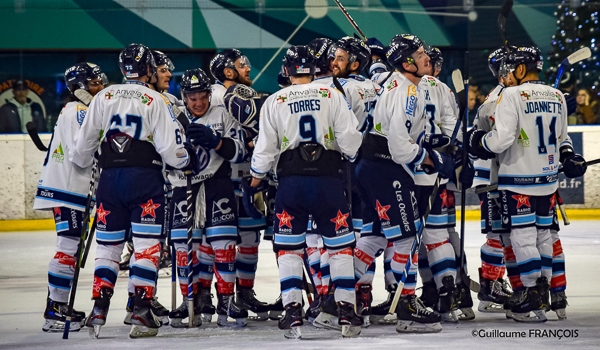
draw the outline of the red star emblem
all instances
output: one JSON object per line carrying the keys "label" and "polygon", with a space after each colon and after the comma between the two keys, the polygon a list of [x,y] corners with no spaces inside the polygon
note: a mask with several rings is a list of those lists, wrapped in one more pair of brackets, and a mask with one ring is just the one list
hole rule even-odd
{"label": "red star emblem", "polygon": [[453,192],[451,191],[447,191],[447,196],[448,204],[450,207],[454,207],[455,205],[455,196]]}
{"label": "red star emblem", "polygon": [[556,194],[553,194],[550,198],[550,209],[553,209],[555,207],[556,203]]}
{"label": "red star emblem", "polygon": [[337,216],[329,221],[334,222],[336,226],[335,229],[336,231],[340,229],[343,225],[343,227],[348,227],[347,218],[348,220],[349,214],[350,213],[344,214],[343,215],[339,209],[337,215]]}
{"label": "red star emblem", "polygon": [[279,227],[280,228],[284,226],[286,226],[291,229],[292,227],[291,220],[295,219],[294,218],[294,217],[290,215],[284,210],[283,211],[281,214],[277,213],[276,214],[277,218],[280,220]]}
{"label": "red star emblem", "polygon": [[517,209],[522,208],[520,207],[525,206],[530,207],[531,205],[529,199],[530,197],[526,195],[514,195],[511,197],[517,201]]}
{"label": "red star emblem", "polygon": [[106,226],[106,216],[110,214],[110,211],[108,211],[104,210],[103,205],[104,204],[100,204],[96,211],[97,221],[97,223],[104,223]]}
{"label": "red star emblem", "polygon": [[376,201],[376,209],[378,216],[380,220],[384,220],[388,221],[390,220],[387,214],[387,211],[390,209],[391,205],[382,206],[380,202],[377,199]]}
{"label": "red star emblem", "polygon": [[60,207],[55,207],[54,206],[53,211],[54,216],[60,216],[61,214],[61,212]]}
{"label": "red star emblem", "polygon": [[154,204],[152,200],[150,198],[146,204],[141,204],[141,206],[143,210],[141,217],[143,217],[147,215],[151,215],[154,218],[156,218],[155,211],[155,209],[159,208],[162,204]]}

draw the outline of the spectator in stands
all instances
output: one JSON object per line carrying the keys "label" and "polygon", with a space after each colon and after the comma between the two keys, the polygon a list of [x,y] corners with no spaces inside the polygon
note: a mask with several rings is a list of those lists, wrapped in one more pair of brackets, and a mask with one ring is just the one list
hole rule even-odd
{"label": "spectator in stands", "polygon": [[575,113],[569,116],[569,124],[598,124],[600,120],[599,115],[600,110],[600,106],[598,102],[587,88],[580,88],[577,93],[576,99],[577,107]]}
{"label": "spectator in stands", "polygon": [[473,125],[473,121],[477,113],[479,107],[485,99],[485,94],[482,99],[479,89],[479,85],[471,76],[469,79],[468,102],[468,126]]}
{"label": "spectator in stands", "polygon": [[13,98],[7,99],[5,104],[0,109],[0,133],[14,133],[27,132],[26,124],[31,121],[35,124],[38,132],[46,132],[47,130],[44,113],[42,107],[39,103],[34,102],[28,97],[29,89],[23,80],[17,80],[12,83]]}

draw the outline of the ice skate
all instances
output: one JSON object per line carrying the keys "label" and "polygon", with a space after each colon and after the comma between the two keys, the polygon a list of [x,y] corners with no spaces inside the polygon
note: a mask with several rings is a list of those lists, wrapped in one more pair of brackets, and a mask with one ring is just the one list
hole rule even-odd
{"label": "ice skate", "polygon": [[146,289],[142,287],[135,287],[135,295],[133,311],[131,319],[132,327],[129,334],[129,338],[139,338],[156,336],[158,332],[158,328],[161,326],[161,320],[153,312],[152,298],[148,298]]}
{"label": "ice skate", "polygon": [[[184,296],[181,305],[177,308],[168,313],[170,320],[171,327],[176,328],[188,328],[189,326],[188,298]],[[194,308],[193,327],[200,327],[203,323],[200,306],[198,303],[194,303]],[[188,321],[183,321],[187,319]]]}
{"label": "ice skate", "polygon": [[253,312],[257,316],[249,316],[250,320],[263,321],[268,320],[269,316],[269,305],[256,299],[254,290],[249,287],[243,287],[238,284],[236,294],[236,300],[237,304],[241,305],[249,311]]}
{"label": "ice skate", "polygon": [[171,276],[172,272],[171,263],[172,265],[171,253],[169,248],[170,247],[165,245],[162,251],[161,252],[157,274],[158,272],[158,277],[166,277]]}
{"label": "ice skate", "polygon": [[561,290],[561,292],[550,292],[551,304],[551,310],[555,312],[558,316],[558,320],[567,320],[566,309],[567,304],[568,306],[567,299],[565,292]]}
{"label": "ice skate", "polygon": [[361,329],[364,323],[363,317],[355,313],[354,309],[354,305],[347,302],[341,301],[337,303],[338,307],[338,315],[339,313],[338,323],[342,328],[342,337],[347,338],[352,338],[357,337],[361,334]]}
{"label": "ice skate", "polygon": [[284,337],[290,339],[301,339],[301,326],[303,325],[302,312],[302,307],[300,303],[294,302],[296,303],[290,303],[285,306],[285,313],[283,317],[278,322],[278,328],[284,331]]}
{"label": "ice skate", "polygon": [[313,301],[309,306],[306,312],[305,316],[309,323],[313,325],[314,321],[319,314],[321,310],[321,305],[324,298],[324,296],[322,295],[317,295],[315,299]]}
{"label": "ice skate", "polygon": [[482,276],[482,271],[480,267],[479,271],[480,275],[480,281],[481,289],[477,295],[479,300],[478,311],[485,313],[505,313],[504,305],[512,295],[512,293],[508,294],[503,286],[502,280],[500,279],[496,281],[487,279]]}
{"label": "ice skate", "polygon": [[415,295],[408,295],[404,296],[401,296],[398,304],[397,311],[398,322],[395,330],[399,333],[436,333],[442,330],[441,322],[442,318],[440,314],[427,308],[419,298]]}
{"label": "ice skate", "polygon": [[459,311],[458,316],[459,321],[464,321],[471,320],[475,319],[475,314],[472,308],[473,306],[473,301],[471,295],[470,290],[465,284],[461,282],[461,283],[456,285],[458,296],[457,298]]}
{"label": "ice skate", "polygon": [[396,291],[397,287],[396,283],[392,285],[387,285],[386,289],[388,292],[388,298],[383,302],[377,305],[372,307],[371,312],[370,319],[370,323],[384,325],[393,325],[397,323],[397,318],[395,312],[390,314],[390,307],[394,298]]}
{"label": "ice skate", "polygon": [[123,322],[126,325],[131,325],[131,317],[133,313],[134,295],[133,293],[129,293],[128,302],[127,300],[126,309],[126,315]]}
{"label": "ice skate", "polygon": [[113,294],[113,289],[107,288],[100,288],[100,297],[94,299],[94,305],[92,310],[86,320],[85,325],[90,328],[89,331],[90,336],[94,338],[98,338],[100,333],[101,327],[106,324],[106,319],[108,312],[110,304],[110,300]]}
{"label": "ice skate", "polygon": [[170,324],[169,323],[169,310],[165,307],[159,302],[157,297],[153,297],[151,301],[151,307],[154,314],[158,317],[161,322],[161,326]]}
{"label": "ice skate", "polygon": [[544,322],[548,320],[545,314],[544,294],[549,292],[548,291],[549,286],[546,277],[541,277],[536,280],[536,285],[532,287],[527,287],[516,304],[511,309],[513,319],[518,322]]}
{"label": "ice skate", "polygon": [[363,318],[363,327],[368,327],[370,324],[370,316],[372,312],[371,305],[373,300],[371,291],[373,286],[370,284],[356,284],[356,312],[359,316]]}
{"label": "ice skate", "polygon": [[433,309],[436,309],[439,299],[438,290],[436,286],[434,281],[430,281],[428,282],[424,282],[422,288],[422,292],[420,298],[424,305]]}
{"label": "ice skate", "polygon": [[[63,332],[65,327],[66,317],[68,313],[68,305],[65,303],[56,302],[47,297],[47,303],[44,315],[45,322],[41,329],[45,332]],[[73,310],[71,321],[69,329],[70,332],[78,332],[83,324],[83,320],[85,319],[85,313],[80,311]]]}
{"label": "ice skate", "polygon": [[458,323],[457,309],[458,311],[457,293],[457,289],[454,283],[454,276],[446,276],[442,278],[442,286],[439,290],[439,297],[438,310],[442,317],[442,320],[445,322]]}
{"label": "ice skate", "polygon": [[278,320],[282,318],[283,313],[285,309],[283,305],[281,295],[279,295],[279,296],[275,301],[274,303],[270,304],[269,305],[269,319],[272,320]]}
{"label": "ice skate", "polygon": [[[220,326],[230,326],[245,327],[247,324],[248,311],[240,305],[235,302],[233,295],[227,295],[217,294],[218,302],[216,309],[217,316],[217,324]],[[235,323],[228,323],[228,317],[235,319]]]}
{"label": "ice skate", "polygon": [[130,261],[131,255],[132,254],[134,249],[133,247],[133,243],[128,241],[125,245],[124,250],[121,256],[121,260],[119,263],[119,275],[126,276],[129,270]]}
{"label": "ice skate", "polygon": [[334,294],[331,290],[322,303],[321,307],[321,311],[318,316],[314,319],[313,325],[318,328],[332,329],[333,330],[341,331],[342,327],[338,324],[338,309],[335,301]]}
{"label": "ice skate", "polygon": [[200,310],[202,317],[202,323],[210,323],[214,314],[216,313],[216,309],[212,301],[213,295],[212,295],[209,287],[204,287],[199,284],[199,291],[197,295],[195,295],[195,305],[200,305]]}

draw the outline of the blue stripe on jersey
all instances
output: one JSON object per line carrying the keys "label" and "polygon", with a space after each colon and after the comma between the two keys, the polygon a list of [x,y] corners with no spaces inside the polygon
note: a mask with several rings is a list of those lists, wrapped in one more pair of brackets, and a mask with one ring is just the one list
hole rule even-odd
{"label": "blue stripe on jersey", "polygon": [[391,227],[383,228],[383,232],[387,240],[388,239],[389,240],[400,237],[402,236],[402,232],[399,226],[393,226]]}
{"label": "blue stripe on jersey", "polygon": [[372,221],[371,223],[363,223],[361,230],[361,233],[372,233],[373,225]]}
{"label": "blue stripe on jersey", "polygon": [[333,284],[336,286],[336,290],[338,288],[345,290],[347,290],[354,291],[356,282],[354,277],[343,276],[339,276],[337,277],[332,279]]}
{"label": "blue stripe on jersey", "polygon": [[536,225],[543,226],[549,226],[552,224],[553,220],[553,216],[536,216]]}
{"label": "blue stripe on jersey", "polygon": [[485,230],[486,228],[486,220],[480,220],[480,225],[482,230]]}
{"label": "blue stripe on jersey", "polygon": [[526,214],[528,215],[511,216],[511,223],[514,225],[521,225],[534,224],[536,220],[535,219],[535,214]]}
{"label": "blue stripe on jersey", "polygon": [[298,276],[290,276],[280,280],[280,290],[283,292],[288,292],[292,290],[302,290],[302,278]]}
{"label": "blue stripe on jersey", "polygon": [[67,221],[62,221],[55,224],[56,228],[56,231],[59,232],[67,231],[69,228],[69,222]]}
{"label": "blue stripe on jersey", "polygon": [[355,242],[355,237],[354,232],[349,232],[349,233],[334,237],[328,237],[322,236],[323,242],[325,247],[328,248],[340,248],[351,245]]}
{"label": "blue stripe on jersey", "polygon": [[490,180],[490,170],[485,168],[475,167],[475,172],[474,179],[481,180]]}
{"label": "blue stripe on jersey", "polygon": [[111,243],[112,242],[122,242],[125,238],[126,234],[126,230],[114,231],[103,231],[97,230],[96,234],[97,238],[98,241],[103,242]]}
{"label": "blue stripe on jersey", "polygon": [[282,245],[301,245],[305,243],[305,235],[304,233],[300,234],[286,235],[275,233],[274,238],[274,243]]}
{"label": "blue stripe on jersey", "polygon": [[482,263],[483,262],[485,262],[488,264],[501,267],[505,265],[504,262],[504,256],[503,254],[495,255],[497,254],[492,254],[488,252],[481,251],[481,255],[480,253]]}
{"label": "blue stripe on jersey", "polygon": [[354,230],[358,230],[358,228],[362,228],[363,223],[362,220],[363,219],[352,219],[352,223],[354,228]]}
{"label": "blue stripe on jersey", "polygon": [[447,225],[448,223],[448,216],[447,214],[443,214],[435,215],[430,214],[427,218],[427,225],[439,226],[440,225]]}
{"label": "blue stripe on jersey", "polygon": [[132,223],[132,232],[135,233],[143,234],[148,235],[160,235],[162,232],[162,225],[150,224],[146,224]]}
{"label": "blue stripe on jersey", "polygon": [[[82,211],[85,209],[87,202],[87,195],[77,194],[79,193],[70,192],[54,188],[46,187],[38,187],[37,190],[36,197],[43,200],[54,201],[54,202],[70,204],[79,207],[75,209]],[[47,194],[42,196],[42,193]]]}
{"label": "blue stripe on jersey", "polygon": [[455,259],[453,258],[449,258],[445,259],[439,260],[430,265],[431,270],[434,276],[438,276],[443,273],[447,271],[455,271],[456,263]]}
{"label": "blue stripe on jersey", "polygon": [[133,278],[145,281],[154,285],[157,274],[157,270],[149,269],[145,267],[135,264],[130,269],[131,278]]}
{"label": "blue stripe on jersey", "polygon": [[233,226],[217,226],[215,227],[210,227],[206,228],[206,234],[207,238],[223,238],[231,236],[233,236],[237,237],[238,233],[237,231],[237,227]]}
{"label": "blue stripe on jersey", "polygon": [[255,219],[250,217],[242,217],[238,218],[238,224],[239,228],[252,228],[256,227],[263,226],[266,224],[266,219],[267,218],[263,217],[259,219]]}
{"label": "blue stripe on jersey", "polygon": [[[171,232],[171,239],[180,241],[183,240],[187,240],[187,229],[172,229]],[[193,232],[193,239],[201,239],[202,237],[202,230],[200,229],[194,229]]]}
{"label": "blue stripe on jersey", "polygon": [[547,186],[557,182],[557,171],[550,173],[546,174],[530,175],[524,175],[506,174],[498,175],[498,183],[500,189],[502,185],[503,186],[508,186],[531,187]]}

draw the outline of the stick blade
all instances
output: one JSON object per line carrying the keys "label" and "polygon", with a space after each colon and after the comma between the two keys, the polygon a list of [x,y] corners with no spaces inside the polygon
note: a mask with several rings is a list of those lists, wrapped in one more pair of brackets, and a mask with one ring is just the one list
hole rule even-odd
{"label": "stick blade", "polygon": [[32,141],[38,150],[43,151],[41,152],[46,152],[48,149],[41,140],[38,134],[37,128],[35,124],[34,123],[30,121],[30,122],[26,123],[26,128],[29,135]]}
{"label": "stick blade", "polygon": [[77,89],[74,93],[75,97],[81,101],[81,102],[87,106],[89,106],[93,98],[93,97],[87,90],[81,89]]}
{"label": "stick blade", "polygon": [[589,47],[584,47],[569,55],[567,58],[568,63],[571,65],[580,61],[590,58],[592,53]]}
{"label": "stick blade", "polygon": [[461,71],[459,69],[455,69],[452,73],[452,76],[451,76],[455,91],[457,93],[464,91],[465,88],[463,79]]}
{"label": "stick blade", "polygon": [[505,0],[505,1],[500,11],[498,18],[498,24],[501,30],[501,31],[505,31],[506,23],[507,18],[512,8],[513,4],[513,0]]}

